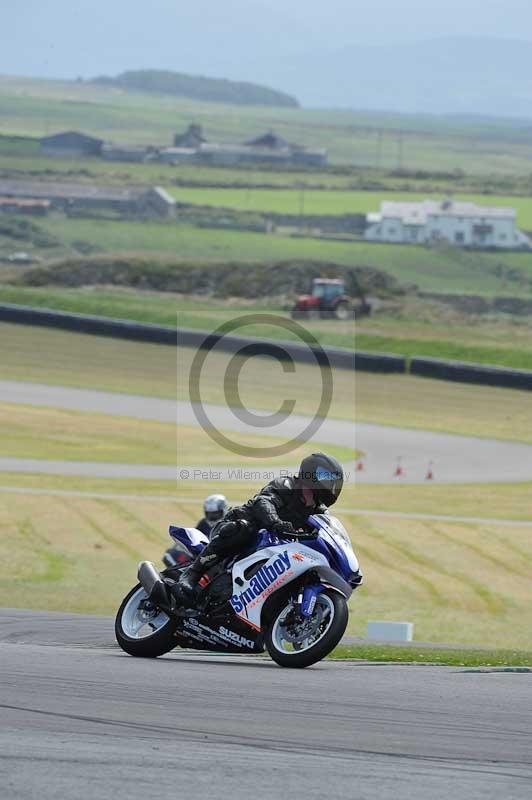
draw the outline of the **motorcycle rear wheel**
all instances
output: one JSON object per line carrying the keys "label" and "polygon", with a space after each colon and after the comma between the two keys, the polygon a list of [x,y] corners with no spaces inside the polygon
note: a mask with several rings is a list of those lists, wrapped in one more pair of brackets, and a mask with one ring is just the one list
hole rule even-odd
{"label": "motorcycle rear wheel", "polygon": [[125,597],[117,613],[115,623],[115,635],[118,643],[123,650],[130,655],[143,658],[155,658],[165,654],[175,648],[177,644],[174,634],[177,626],[177,621],[171,618],[165,613],[150,606],[146,593],[139,583]]}
{"label": "motorcycle rear wheel", "polygon": [[348,620],[348,606],[344,596],[333,590],[326,589],[318,595],[314,613],[308,620],[307,631],[312,630],[307,636],[305,629],[301,625],[301,638],[297,634],[297,624],[292,631],[283,624],[289,617],[292,607],[291,602],[280,608],[272,619],[266,633],[265,644],[271,658],[280,665],[285,667],[302,668],[312,665],[327,656],[339,643],[346,629]]}

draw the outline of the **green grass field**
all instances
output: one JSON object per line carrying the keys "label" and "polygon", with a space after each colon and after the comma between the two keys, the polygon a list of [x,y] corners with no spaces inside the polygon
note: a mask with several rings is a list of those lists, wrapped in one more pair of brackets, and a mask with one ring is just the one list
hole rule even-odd
{"label": "green grass field", "polygon": [[[309,192],[367,192],[379,197],[381,193],[416,193],[424,195],[473,194],[484,200],[490,196],[522,197],[528,197],[532,190],[532,182],[527,172],[504,175],[453,173],[411,170],[404,174],[389,169],[360,166],[333,165],[326,170],[301,172],[290,168],[278,169],[246,166],[222,167],[186,164],[166,165],[153,162],[142,163],[110,162],[94,158],[54,159],[38,154],[38,139],[18,140],[3,137],[0,131],[0,173],[10,177],[67,180],[89,184],[94,182],[123,185],[161,185],[170,187],[179,199],[179,188],[241,190],[254,194],[268,188],[275,190],[296,190],[298,198],[302,188]],[[301,210],[299,198],[296,214]]]}
{"label": "green grass field", "polygon": [[[111,140],[135,143],[171,144],[173,135],[191,122],[202,123],[210,141],[244,141],[272,127],[285,138],[310,146],[328,147],[332,162],[395,168],[400,164],[408,168],[451,171],[459,168],[467,172],[504,175],[529,173],[532,144],[524,132],[510,122],[502,120],[470,122],[446,117],[272,108],[229,106],[201,103],[169,96],[157,96],[82,83],[4,77],[0,78],[0,100],[3,112],[0,133],[41,136],[54,131],[77,129]],[[403,132],[401,157],[399,151],[398,130]],[[384,132],[379,146],[379,131]]]}
{"label": "green grass field", "polygon": [[[410,301],[400,314],[372,317],[355,323],[331,320],[305,321],[305,326],[322,344],[378,352],[391,352],[409,356],[424,356],[506,366],[521,369],[532,369],[532,330],[528,320],[497,319],[468,325],[462,317],[433,318],[430,303],[424,312],[415,301]],[[245,314],[263,312],[286,316],[287,312],[277,305],[250,301],[232,302],[163,293],[107,288],[74,289],[15,287],[0,284],[0,301],[74,312],[205,330],[213,330],[223,322]],[[254,325],[246,328],[244,334],[287,339],[288,332]]]}
{"label": "green grass field", "polygon": [[[86,413],[5,403],[0,403],[0,428],[1,452],[3,457],[72,461],[90,461],[132,464],[140,463],[149,464],[181,465],[244,466],[249,469],[262,469],[265,461],[251,456],[244,459],[212,441],[202,428],[183,425],[175,425],[95,413]],[[287,461],[298,463],[306,453],[306,447],[300,444],[290,454],[268,458],[268,466],[286,465]],[[250,447],[272,447],[285,441],[278,437],[255,435],[246,435],[245,444]],[[348,447],[327,446],[327,450],[345,463],[354,459],[358,454]],[[325,449],[318,442],[315,447]]]}
{"label": "green grass field", "polygon": [[155,422],[48,408],[38,408],[28,405],[2,403],[0,405],[0,436],[2,457],[33,458],[52,460],[93,461],[128,463],[145,463],[176,464],[176,436],[174,426]]}
{"label": "green grass field", "polygon": [[[324,215],[359,214],[378,210],[382,201],[406,200],[414,202],[426,199],[428,193],[416,192],[407,193],[399,191],[376,192],[372,191],[334,191],[271,189],[251,189],[191,188],[178,187],[168,189],[178,202],[256,212],[271,212],[295,215],[305,214]],[[511,206],[517,209],[517,224],[525,229],[532,230],[532,197],[520,197],[500,195],[466,194],[458,194],[452,195],[456,200],[476,203],[489,206]]]}
{"label": "green grass field", "polygon": [[[199,229],[185,224],[79,219],[68,219],[61,215],[56,214],[38,221],[39,225],[62,243],[61,247],[39,252],[47,258],[78,254],[77,243],[87,243],[101,252],[128,254],[157,254],[181,260],[236,261],[257,262],[291,260],[296,259],[327,262],[351,266],[366,266],[378,268],[392,275],[403,285],[416,285],[422,290],[438,292],[470,293],[487,296],[502,295],[532,296],[532,257],[526,253],[473,253],[450,248],[433,248],[371,244],[364,242],[335,242],[247,232]],[[0,255],[20,248],[20,243],[0,236]]]}

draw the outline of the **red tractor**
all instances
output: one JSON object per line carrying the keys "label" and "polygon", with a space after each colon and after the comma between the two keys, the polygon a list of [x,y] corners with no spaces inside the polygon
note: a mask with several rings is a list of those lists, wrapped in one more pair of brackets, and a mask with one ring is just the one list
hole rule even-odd
{"label": "red tractor", "polygon": [[356,316],[367,315],[371,313],[371,307],[362,295],[360,302],[355,308],[352,298],[346,294],[344,279],[338,279],[314,278],[312,286],[312,294],[303,295],[299,296],[291,312],[292,319],[305,318],[309,319],[334,318],[341,320],[351,319]]}

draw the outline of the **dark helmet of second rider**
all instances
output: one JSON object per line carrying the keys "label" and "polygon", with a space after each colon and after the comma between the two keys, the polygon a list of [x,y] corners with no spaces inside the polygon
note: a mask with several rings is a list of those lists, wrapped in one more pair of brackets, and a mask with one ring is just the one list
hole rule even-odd
{"label": "dark helmet of second rider", "polygon": [[313,453],[302,460],[296,481],[301,488],[302,493],[307,493],[308,489],[312,492],[315,504],[329,507],[335,504],[339,497],[343,487],[344,479],[343,469],[339,462],[333,457],[320,452]]}

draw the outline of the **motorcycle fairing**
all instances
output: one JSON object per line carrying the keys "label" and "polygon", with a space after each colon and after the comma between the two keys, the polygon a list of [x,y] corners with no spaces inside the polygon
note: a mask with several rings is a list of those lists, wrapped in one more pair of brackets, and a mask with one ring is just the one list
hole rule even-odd
{"label": "motorcycle fairing", "polygon": [[[359,572],[359,563],[354,551],[350,540],[343,526],[337,518],[326,514],[317,514],[309,517],[308,523],[313,527],[319,529],[319,536],[314,539],[306,539],[305,543],[307,547],[321,554],[326,558],[327,562],[345,581],[349,581],[352,575]],[[259,533],[256,546],[257,550],[291,540],[284,540],[263,529]]]}
{"label": "motorcycle fairing", "polygon": [[264,650],[262,636],[247,626],[235,616],[233,611],[226,608],[225,612],[189,617],[181,619],[175,635],[180,646],[194,649],[233,653],[258,653]]}
{"label": "motorcycle fairing", "polygon": [[328,562],[325,556],[298,542],[288,542],[275,545],[263,547],[251,555],[236,562],[232,568],[233,592],[230,603],[237,617],[257,632],[261,632],[261,619],[263,606],[270,595],[311,569],[329,568]]}
{"label": "motorcycle fairing", "polygon": [[207,536],[196,528],[185,528],[171,525],[169,528],[169,535],[175,540],[183,544],[195,555],[199,555],[209,542],[209,540]]}

